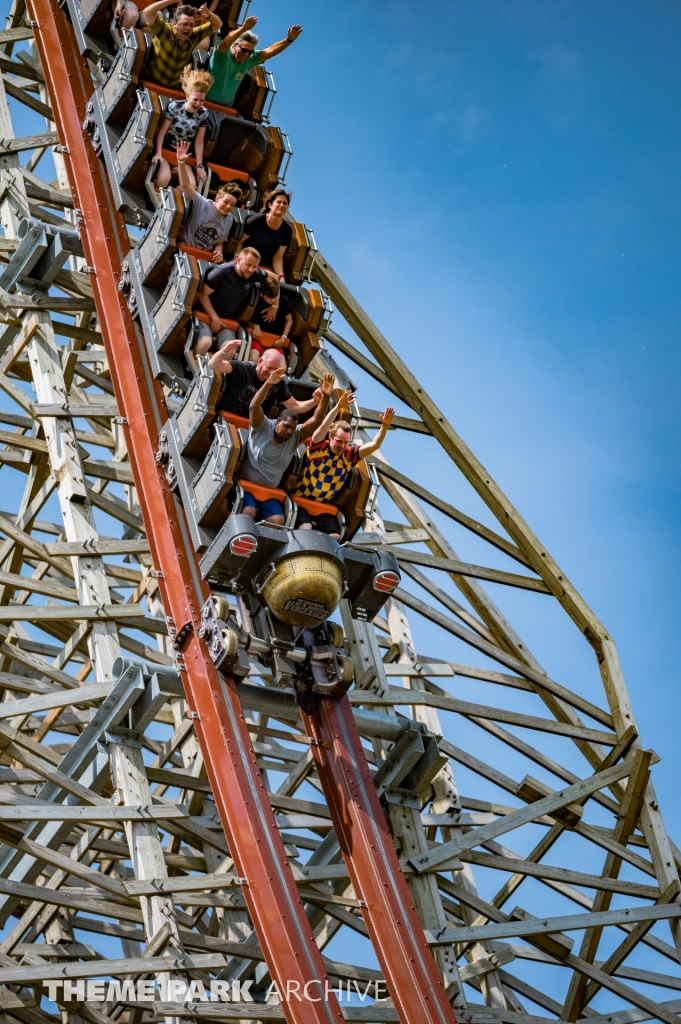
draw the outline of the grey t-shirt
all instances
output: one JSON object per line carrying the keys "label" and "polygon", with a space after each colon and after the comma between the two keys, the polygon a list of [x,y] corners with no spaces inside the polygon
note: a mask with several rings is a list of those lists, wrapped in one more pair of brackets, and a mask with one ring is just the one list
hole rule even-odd
{"label": "grey t-shirt", "polygon": [[291,437],[280,443],[275,443],[273,436],[276,422],[265,417],[262,424],[257,428],[250,427],[246,458],[241,478],[242,484],[247,492],[247,480],[266,487],[277,488],[286,469],[300,443],[300,428],[297,428]]}
{"label": "grey t-shirt", "polygon": [[228,238],[233,221],[233,217],[231,213],[226,216],[220,215],[213,201],[204,197],[197,192],[192,201],[192,209],[190,218],[180,234],[180,242],[184,244],[212,252],[216,246]]}

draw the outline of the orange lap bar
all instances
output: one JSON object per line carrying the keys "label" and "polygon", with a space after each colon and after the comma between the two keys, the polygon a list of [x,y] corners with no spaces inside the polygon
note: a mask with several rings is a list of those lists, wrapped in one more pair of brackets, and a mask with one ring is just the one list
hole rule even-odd
{"label": "orange lap bar", "polygon": [[[221,181],[225,179],[228,181],[234,180],[249,183],[250,178],[247,172],[226,167],[222,165],[218,165],[207,161],[206,166],[219,177]],[[165,160],[173,167],[177,167],[177,155],[175,151],[170,149],[163,149],[162,154]],[[194,156],[189,156],[186,162],[191,166],[196,165],[196,160]]]}
{"label": "orange lap bar", "polygon": [[[219,318],[224,328],[228,328],[237,331],[240,326],[238,322],[229,319]],[[210,318],[204,312],[198,311],[194,311],[194,315],[201,323],[210,324]],[[192,249],[191,247],[180,246],[181,250],[192,254],[190,255],[195,255],[199,250]],[[206,259],[206,251],[200,250],[203,254],[203,256],[198,258]]]}
{"label": "orange lap bar", "polygon": [[259,502],[274,499],[283,503],[288,496],[283,490],[272,488],[268,488],[240,478],[239,482],[245,493],[249,493]]}
{"label": "orange lap bar", "polygon": [[238,428],[248,430],[249,428],[249,422],[248,418],[242,417],[227,411],[221,411],[220,415],[225,421],[233,424]]}
{"label": "orange lap bar", "polygon": [[[186,96],[182,90],[165,87],[148,80],[141,80],[139,84],[153,92],[174,99],[179,99],[186,100]],[[205,100],[205,107],[213,111],[236,117],[240,116],[236,109],[220,105],[211,101]]]}
{"label": "orange lap bar", "polygon": [[312,515],[316,515],[329,514],[335,516],[338,514],[338,509],[335,505],[315,501],[294,495],[291,495],[293,501]]}

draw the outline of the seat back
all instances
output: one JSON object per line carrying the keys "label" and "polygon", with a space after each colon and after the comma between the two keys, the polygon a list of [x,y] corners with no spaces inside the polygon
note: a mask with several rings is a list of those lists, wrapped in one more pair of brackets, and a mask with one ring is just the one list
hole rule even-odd
{"label": "seat back", "polygon": [[208,451],[212,442],[210,427],[216,415],[216,405],[222,388],[222,375],[210,369],[208,357],[200,356],[196,360],[199,370],[194,376],[181,407],[174,415],[175,429],[181,456],[204,457]]}
{"label": "seat back", "polygon": [[281,289],[294,307],[293,322],[290,336],[297,348],[299,356],[296,374],[301,375],[321,348],[320,337],[329,325],[332,310],[327,297],[317,288],[302,288],[284,284]]}
{"label": "seat back", "polygon": [[162,113],[160,101],[156,95],[144,87],[136,91],[136,108],[113,152],[114,172],[120,188],[143,189],[148,167],[148,160],[152,153],[154,140]]}
{"label": "seat back", "polygon": [[169,188],[159,190],[156,211],[145,233],[139,242],[136,249],[141,269],[142,283],[150,287],[159,286],[168,279],[176,246],[176,238],[185,217],[185,203],[182,191]]}
{"label": "seat back", "polygon": [[135,107],[135,95],[147,52],[147,45],[144,33],[137,29],[127,29],[122,32],[122,43],[106,78],[100,87],[100,92],[104,117],[108,124],[126,125]]}
{"label": "seat back", "polygon": [[284,259],[284,267],[287,280],[299,284],[304,281],[309,281],[313,264],[318,251],[312,230],[306,227],[302,222],[291,222],[292,234],[292,239]]}
{"label": "seat back", "polygon": [[375,499],[375,482],[365,460],[361,460],[352,470],[340,492],[334,496],[334,502],[343,513],[348,533],[346,539],[351,539],[357,533],[371,509]]}
{"label": "seat back", "polygon": [[247,72],[242,81],[235,96],[234,105],[239,114],[246,119],[258,123],[268,123],[276,91],[273,75],[262,65],[256,65]]}
{"label": "seat back", "polygon": [[200,276],[198,261],[187,253],[176,251],[174,258],[171,275],[165,290],[157,304],[152,311],[150,322],[152,337],[151,342],[157,352],[181,356],[186,339],[184,330],[192,314],[192,309],[198,289]]}
{"label": "seat back", "polygon": [[253,174],[264,160],[268,148],[266,134],[263,129],[252,122],[238,117],[224,114],[215,114],[217,130],[214,149],[211,155],[212,162],[219,166],[232,167]]}

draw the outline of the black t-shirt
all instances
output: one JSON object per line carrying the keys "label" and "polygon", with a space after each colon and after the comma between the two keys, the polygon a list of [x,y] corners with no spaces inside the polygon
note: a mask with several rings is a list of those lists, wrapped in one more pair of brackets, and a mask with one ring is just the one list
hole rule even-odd
{"label": "black t-shirt", "polygon": [[281,245],[288,248],[292,237],[292,228],[285,220],[277,230],[271,229],[267,224],[265,212],[247,217],[244,233],[248,238],[246,245],[254,248],[260,253],[262,265],[273,269],[273,259]]}
{"label": "black t-shirt", "polygon": [[253,322],[259,325],[263,332],[276,335],[281,336],[285,325],[286,317],[293,314],[293,308],[290,302],[284,295],[280,293],[279,300],[279,305],[277,315],[273,321],[267,321],[262,318],[262,314],[271,306],[263,300],[262,296],[259,298],[253,318]]}
{"label": "black t-shirt", "polygon": [[235,261],[209,269],[205,281],[206,285],[213,290],[210,300],[218,316],[229,320],[241,302],[249,293],[254,283],[266,279],[267,273],[257,268],[249,278],[243,278],[236,272]]}
{"label": "black t-shirt", "polygon": [[[254,363],[231,360],[232,372],[224,375],[222,392],[217,403],[217,411],[226,411],[245,418],[249,418],[249,407],[253,398],[264,382],[258,378]],[[292,397],[285,379],[270,389],[264,407],[265,412],[274,405],[280,405]]]}

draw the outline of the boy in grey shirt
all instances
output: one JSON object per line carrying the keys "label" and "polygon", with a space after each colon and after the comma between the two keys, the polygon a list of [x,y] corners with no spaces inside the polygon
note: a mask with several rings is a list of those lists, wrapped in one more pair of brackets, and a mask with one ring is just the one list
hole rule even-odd
{"label": "boy in grey shirt", "polygon": [[286,367],[279,367],[271,372],[250,403],[249,412],[250,426],[246,459],[240,479],[244,490],[244,503],[243,512],[255,519],[259,511],[262,519],[281,525],[285,523],[284,511],[281,502],[274,498],[257,499],[248,489],[249,481],[258,486],[272,489],[278,487],[281,479],[299,444],[311,436],[321,423],[327,411],[335,380],[333,374],[326,374],[320,384],[322,399],[311,418],[301,426],[298,426],[298,415],[292,410],[284,408],[275,422],[265,418],[262,407],[270,389],[282,380]]}
{"label": "boy in grey shirt", "polygon": [[217,264],[224,264],[223,244],[228,238],[233,222],[232,213],[241,194],[239,186],[235,183],[228,183],[219,189],[214,200],[207,199],[198,192],[186,165],[186,161],[189,155],[189,143],[179,142],[177,148],[178,172],[180,186],[184,193],[192,200],[192,209],[190,219],[180,232],[179,240],[182,244],[206,250],[206,258]]}

